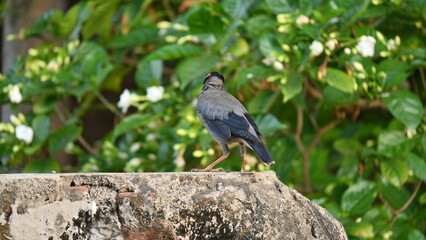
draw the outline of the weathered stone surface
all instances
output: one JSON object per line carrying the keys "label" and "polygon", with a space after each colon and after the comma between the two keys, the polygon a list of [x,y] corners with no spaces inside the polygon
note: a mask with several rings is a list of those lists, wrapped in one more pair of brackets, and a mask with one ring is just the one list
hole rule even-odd
{"label": "weathered stone surface", "polygon": [[132,173],[56,174],[16,174],[0,175],[0,239],[130,239],[152,240],[157,239],[342,239],[347,239],[343,226],[324,209],[313,203],[294,190],[287,187],[277,179],[274,172],[251,173],[225,172],[223,173]]}

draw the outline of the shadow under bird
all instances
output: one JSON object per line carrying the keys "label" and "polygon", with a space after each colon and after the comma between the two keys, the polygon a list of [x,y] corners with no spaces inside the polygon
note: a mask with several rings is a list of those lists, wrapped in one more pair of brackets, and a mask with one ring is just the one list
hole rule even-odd
{"label": "shadow under bird", "polygon": [[242,166],[241,171],[245,171],[245,158],[246,152],[245,145],[255,151],[262,163],[268,166],[275,163],[270,153],[261,138],[261,134],[256,124],[242,103],[224,90],[224,76],[215,71],[207,75],[204,81],[201,94],[198,99],[197,106],[197,113],[200,120],[204,126],[208,131],[220,145],[223,151],[223,155],[204,169],[197,169],[194,171],[217,171],[214,167],[229,156],[230,152],[228,146],[229,143],[237,142],[240,144],[240,148],[242,160]]}

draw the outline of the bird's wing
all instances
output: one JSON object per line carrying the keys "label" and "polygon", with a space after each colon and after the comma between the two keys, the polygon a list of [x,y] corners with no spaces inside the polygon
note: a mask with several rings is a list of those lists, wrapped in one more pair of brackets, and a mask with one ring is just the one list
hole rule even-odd
{"label": "bird's wing", "polygon": [[197,112],[200,117],[212,132],[223,139],[228,139],[233,136],[247,140],[255,141],[261,137],[257,126],[242,104],[233,96],[223,91],[216,91],[212,90],[203,94],[199,97],[197,107]]}
{"label": "bird's wing", "polygon": [[245,113],[244,115],[248,121],[253,127],[257,134],[259,138],[262,136],[259,129],[257,125],[254,121],[249,113]]}
{"label": "bird's wing", "polygon": [[224,121],[217,119],[207,119],[209,118],[205,119],[207,126],[208,124],[208,129],[209,129],[216,135],[225,140],[230,138],[231,136],[231,130],[224,122]]}
{"label": "bird's wing", "polygon": [[249,120],[244,116],[240,116],[234,113],[230,113],[227,118],[223,119],[223,121],[230,129],[231,135],[242,139],[248,141],[258,141],[258,137],[255,136],[251,131],[250,126],[251,124]]}

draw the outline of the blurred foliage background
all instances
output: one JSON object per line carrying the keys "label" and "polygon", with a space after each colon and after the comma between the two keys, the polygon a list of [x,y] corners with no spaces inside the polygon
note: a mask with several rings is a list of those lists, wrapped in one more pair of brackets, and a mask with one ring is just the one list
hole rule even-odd
{"label": "blurred foliage background", "polygon": [[[53,10],[45,13],[32,26],[8,37],[9,42],[39,37],[43,42],[15,61],[11,68],[0,77],[0,105],[10,104],[14,113],[8,122],[0,123],[0,172],[142,172],[185,171],[206,166],[221,155],[221,151],[198,120],[194,108],[205,75],[211,71],[221,72],[225,77],[225,89],[243,102],[258,124],[277,163],[269,168],[260,164],[253,152],[249,152],[248,171],[273,170],[284,183],[295,188],[326,209],[343,223],[350,239],[425,239],[426,225],[426,189],[423,183],[426,179],[426,121],[424,110],[426,99],[426,0],[258,0],[190,1],[93,0],[76,2],[66,11]],[[238,171],[241,163],[238,147],[234,146],[230,158],[219,165],[224,169]],[[71,160],[63,162],[59,158],[59,153],[65,153]]]}

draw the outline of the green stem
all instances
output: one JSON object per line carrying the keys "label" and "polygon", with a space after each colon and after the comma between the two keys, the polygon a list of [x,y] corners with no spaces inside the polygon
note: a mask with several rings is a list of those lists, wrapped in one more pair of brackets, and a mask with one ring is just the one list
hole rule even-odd
{"label": "green stem", "polygon": [[118,117],[121,118],[125,117],[124,116],[121,112],[117,110],[115,106],[110,103],[99,91],[95,91],[95,94],[100,101],[112,112]]}
{"label": "green stem", "polygon": [[73,112],[72,117],[74,118],[78,118],[82,116],[91,106],[93,102],[96,97],[96,95],[94,94],[88,94],[87,96],[76,110]]}
{"label": "green stem", "polygon": [[[78,140],[85,150],[90,154],[95,155],[95,151],[94,150],[91,146],[82,136],[83,135],[79,135],[78,138]],[[66,115],[61,108],[56,105],[55,108],[57,114],[60,120],[65,124],[66,121],[68,120],[65,115]]]}

